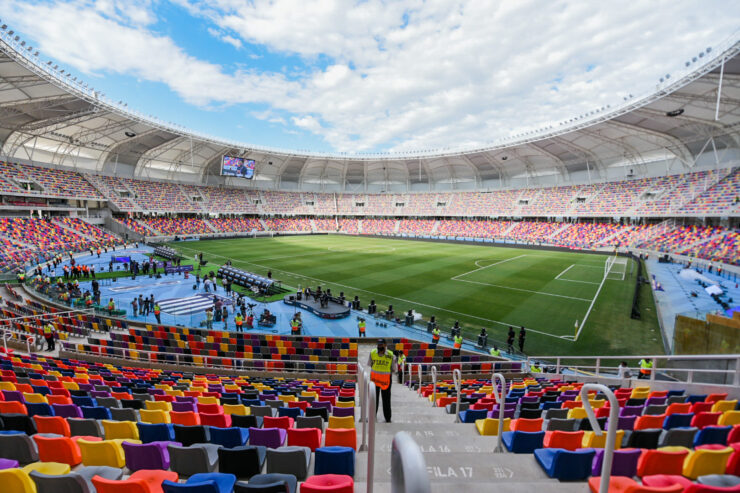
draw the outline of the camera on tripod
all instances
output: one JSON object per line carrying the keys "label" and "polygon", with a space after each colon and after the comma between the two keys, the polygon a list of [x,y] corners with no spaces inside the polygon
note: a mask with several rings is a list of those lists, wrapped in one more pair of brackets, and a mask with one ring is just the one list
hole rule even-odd
{"label": "camera on tripod", "polygon": [[257,304],[253,303],[247,303],[248,308],[253,308],[257,306]]}

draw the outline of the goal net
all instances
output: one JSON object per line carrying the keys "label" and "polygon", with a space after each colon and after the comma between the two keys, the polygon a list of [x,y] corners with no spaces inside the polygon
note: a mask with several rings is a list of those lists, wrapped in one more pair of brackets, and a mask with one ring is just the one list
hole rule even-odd
{"label": "goal net", "polygon": [[611,256],[607,258],[605,263],[604,278],[612,280],[624,280],[626,275],[628,259],[624,257]]}

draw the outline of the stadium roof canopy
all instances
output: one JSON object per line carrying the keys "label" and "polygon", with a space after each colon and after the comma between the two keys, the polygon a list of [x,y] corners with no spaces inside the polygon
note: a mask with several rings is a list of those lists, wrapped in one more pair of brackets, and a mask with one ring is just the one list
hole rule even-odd
{"label": "stadium roof canopy", "polygon": [[199,182],[217,182],[221,158],[225,153],[257,160],[256,183],[267,188],[325,189],[354,191],[373,186],[395,191],[456,188],[479,189],[507,186],[516,183],[569,183],[586,174],[595,181],[608,179],[618,167],[622,177],[626,166],[637,176],[646,175],[651,166],[660,166],[661,173],[686,171],[696,166],[702,156],[713,156],[715,166],[736,159],[740,145],[740,42],[715,48],[688,63],[684,74],[661,80],[653,93],[642,97],[627,97],[621,105],[605,107],[528,133],[507,138],[480,149],[433,149],[417,152],[360,154],[330,154],[271,149],[194,133],[186,128],[129,110],[123,102],[112,102],[54,64],[40,59],[37,53],[3,31],[0,36],[0,154],[5,158],[32,161],[101,172]]}

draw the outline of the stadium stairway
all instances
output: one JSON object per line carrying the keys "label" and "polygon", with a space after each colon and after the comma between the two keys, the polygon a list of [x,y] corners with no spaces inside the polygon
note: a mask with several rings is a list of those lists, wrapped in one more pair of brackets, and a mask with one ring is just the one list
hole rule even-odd
{"label": "stadium stairway", "polygon": [[[381,407],[377,413],[374,470],[374,493],[390,493],[390,474],[392,441],[396,433],[404,431],[410,434],[423,451],[433,493],[479,493],[485,491],[494,491],[504,493],[530,493],[537,490],[558,493],[587,493],[589,489],[586,482],[560,482],[547,476],[531,454],[493,453],[497,443],[497,436],[480,436],[472,424],[454,423],[454,416],[437,407],[432,407],[429,400],[418,396],[415,391],[397,383],[395,376],[392,388],[392,423],[385,423]],[[358,452],[355,470],[355,492],[366,492],[367,468],[367,452]],[[361,346],[359,361],[366,364],[371,346]],[[358,445],[361,438],[361,423],[358,421]],[[358,407],[356,415],[361,415]]]}

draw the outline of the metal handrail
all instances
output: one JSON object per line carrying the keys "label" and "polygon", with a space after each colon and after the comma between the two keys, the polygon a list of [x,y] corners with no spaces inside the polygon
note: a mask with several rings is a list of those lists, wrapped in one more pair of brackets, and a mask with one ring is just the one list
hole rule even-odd
{"label": "metal handrail", "polygon": [[[601,370],[616,370],[619,368],[601,365],[603,360],[625,360],[648,359],[652,361],[650,380],[654,382],[656,373],[660,370],[664,372],[679,372],[686,373],[686,379],[684,383],[693,383],[693,374],[723,374],[727,376],[732,376],[733,386],[740,386],[740,354],[731,354],[715,355],[681,355],[609,356],[571,356],[567,357],[557,356],[536,356],[528,358],[527,365],[532,360],[544,361],[548,360],[555,360],[555,373],[559,375],[564,368],[575,371],[582,370],[592,370],[598,375]],[[724,369],[678,368],[663,366],[659,367],[658,362],[668,362],[673,360],[678,361],[731,361],[735,361],[734,368]],[[594,365],[576,364],[571,365],[563,363],[563,360],[593,360]]]}
{"label": "metal handrail", "polygon": [[367,424],[368,422],[368,436],[367,459],[367,471],[366,475],[367,481],[367,493],[372,493],[373,489],[374,471],[375,438],[376,408],[376,384],[369,379],[367,381],[368,404],[370,409],[369,410]]}
{"label": "metal handrail", "polygon": [[7,340],[10,339],[17,338],[21,342],[25,342],[27,347],[27,351],[30,355],[32,352],[32,346],[36,349],[38,340],[36,336],[28,332],[22,331],[15,329],[3,327],[0,330],[2,334],[3,343],[6,355],[8,350],[7,345]]}
{"label": "metal handrail", "polygon": [[436,406],[436,390],[437,376],[437,372],[436,367],[433,366],[431,370],[432,380],[433,390],[432,407]]}
{"label": "metal handrail", "polygon": [[455,369],[453,372],[453,380],[455,385],[456,391],[456,407],[455,412],[456,416],[455,423],[461,423],[459,414],[460,412],[461,390],[461,384],[462,378],[461,373],[459,369]]}
{"label": "metal handrail", "polygon": [[391,493],[429,493],[431,490],[429,478],[425,461],[422,453],[419,447],[410,435],[406,432],[399,432],[394,437],[392,443],[391,468]]}
{"label": "metal handrail", "polygon": [[362,423],[361,438],[361,444],[358,451],[365,451],[367,446],[366,439],[366,427],[367,407],[366,409],[367,392],[364,366],[358,361],[358,370],[357,375],[359,391],[360,417],[360,422]]}
{"label": "metal handrail", "polygon": [[617,398],[609,388],[604,385],[587,383],[582,386],[580,394],[582,404],[585,410],[593,431],[596,436],[601,436],[603,432],[596,417],[588,397],[589,390],[595,390],[603,393],[608,400],[610,405],[609,420],[610,425],[607,431],[607,435],[601,472],[599,493],[608,493],[614,453],[616,441],[617,425],[619,413],[619,404]]}
{"label": "metal handrail", "polygon": [[[498,431],[497,444],[494,453],[502,453],[504,452],[502,439],[505,415],[505,403],[507,394],[505,377],[500,373],[493,373],[491,378],[492,388],[492,392],[499,406]],[[501,391],[498,390],[496,379],[501,383]]]}
{"label": "metal handrail", "polygon": [[423,376],[422,375],[422,366],[421,364],[417,364],[418,374],[419,380],[418,384],[417,395],[421,395],[422,389],[422,380]]}
{"label": "metal handrail", "polygon": [[[362,424],[361,434],[362,434],[359,451],[368,451],[368,430],[367,428],[370,414],[372,414],[372,410],[370,410],[368,405],[369,397],[369,393],[368,386],[370,382],[367,371],[363,369],[362,382],[364,396],[362,402],[361,414]],[[375,397],[373,394],[373,401]]]}

